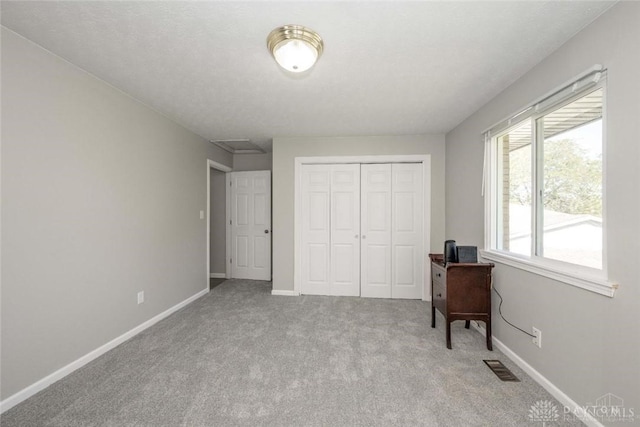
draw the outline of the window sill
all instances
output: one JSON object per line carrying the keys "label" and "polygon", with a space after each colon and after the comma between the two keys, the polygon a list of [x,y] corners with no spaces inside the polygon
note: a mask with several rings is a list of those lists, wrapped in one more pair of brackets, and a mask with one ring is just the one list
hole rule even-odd
{"label": "window sill", "polygon": [[618,285],[603,278],[585,275],[574,272],[563,270],[529,260],[520,258],[503,253],[484,250],[479,253],[485,259],[513,267],[546,277],[609,297],[613,297]]}

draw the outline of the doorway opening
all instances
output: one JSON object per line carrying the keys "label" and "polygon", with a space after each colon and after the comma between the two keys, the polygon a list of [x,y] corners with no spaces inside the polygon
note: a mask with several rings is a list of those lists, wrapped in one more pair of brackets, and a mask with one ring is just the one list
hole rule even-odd
{"label": "doorway opening", "polygon": [[230,241],[228,233],[229,207],[229,196],[227,190],[228,173],[233,170],[229,167],[211,160],[207,160],[207,241],[206,262],[207,270],[206,279],[208,289],[231,277],[230,269],[227,261],[230,253]]}
{"label": "doorway opening", "polygon": [[224,281],[233,278],[271,281],[271,170],[232,172],[232,168],[207,159],[207,220],[206,249],[207,282],[209,291]]}

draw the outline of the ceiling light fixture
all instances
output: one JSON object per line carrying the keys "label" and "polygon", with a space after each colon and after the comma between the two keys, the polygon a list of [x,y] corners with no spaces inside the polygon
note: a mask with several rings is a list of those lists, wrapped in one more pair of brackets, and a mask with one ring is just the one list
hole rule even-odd
{"label": "ceiling light fixture", "polygon": [[275,29],[267,36],[267,45],[269,50],[278,64],[287,71],[297,73],[306,71],[312,67],[323,52],[323,40],[316,32],[308,28],[298,25],[285,25]]}

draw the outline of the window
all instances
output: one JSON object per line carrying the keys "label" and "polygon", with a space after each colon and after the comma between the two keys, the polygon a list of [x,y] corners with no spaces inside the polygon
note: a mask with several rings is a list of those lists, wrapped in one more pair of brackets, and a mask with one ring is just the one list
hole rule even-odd
{"label": "window", "polygon": [[574,81],[515,116],[491,128],[485,135],[487,146],[487,180],[489,187],[486,195],[487,235],[485,258],[501,261],[602,293],[613,295],[613,286],[605,280],[604,225],[603,215],[604,183],[603,155],[604,141],[603,125],[605,88],[604,71],[593,70],[580,79]]}

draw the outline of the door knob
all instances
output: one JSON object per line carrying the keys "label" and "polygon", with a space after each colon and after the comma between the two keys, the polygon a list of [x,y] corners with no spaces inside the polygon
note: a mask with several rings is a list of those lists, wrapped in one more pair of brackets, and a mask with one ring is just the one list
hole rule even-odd
{"label": "door knob", "polygon": [[267,234],[269,233],[269,230],[264,230],[264,233]]}
{"label": "door knob", "polygon": [[357,233],[355,236],[356,240],[359,236]]}
{"label": "door knob", "polygon": [[366,235],[362,235],[362,239],[366,239]]}

